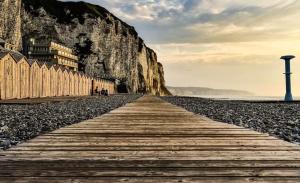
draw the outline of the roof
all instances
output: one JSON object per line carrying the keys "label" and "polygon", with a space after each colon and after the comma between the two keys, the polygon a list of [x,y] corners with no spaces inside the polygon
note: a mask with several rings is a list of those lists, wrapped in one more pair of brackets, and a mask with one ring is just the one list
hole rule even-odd
{"label": "roof", "polygon": [[7,55],[8,53],[9,55],[9,51],[0,50],[0,59],[1,59]]}
{"label": "roof", "polygon": [[81,71],[78,72],[77,70],[77,73],[82,76],[86,75]]}
{"label": "roof", "polygon": [[31,65],[35,63],[35,62],[39,62],[35,59],[28,59],[28,63]]}
{"label": "roof", "polygon": [[38,60],[37,61],[38,65],[41,67],[46,63]]}
{"label": "roof", "polygon": [[65,69],[65,68],[59,65],[54,66],[56,67],[56,70],[60,70],[59,69],[63,72]]}
{"label": "roof", "polygon": [[49,62],[44,62],[44,63],[49,69],[54,65],[56,64]]}
{"label": "roof", "polygon": [[62,71],[66,72],[65,71],[69,73],[71,71],[67,68],[63,68],[65,69]]}
{"label": "roof", "polygon": [[0,43],[5,43],[5,40],[1,38],[0,39]]}
{"label": "roof", "polygon": [[57,70],[61,67],[59,65],[55,64],[53,66],[55,70]]}
{"label": "roof", "polygon": [[26,57],[20,53],[16,51],[9,51],[9,52],[16,61],[18,62],[22,59]]}
{"label": "roof", "polygon": [[[0,58],[2,58],[8,54],[9,52],[10,54],[16,62],[19,62],[21,59],[26,58],[26,57],[19,52],[6,49],[1,46],[0,47],[0,51],[1,55]],[[1,41],[1,37],[0,39]]]}

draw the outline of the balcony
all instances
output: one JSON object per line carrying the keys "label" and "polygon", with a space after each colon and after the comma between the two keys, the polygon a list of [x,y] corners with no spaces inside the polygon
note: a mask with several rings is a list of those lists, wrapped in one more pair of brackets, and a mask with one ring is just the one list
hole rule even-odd
{"label": "balcony", "polygon": [[57,50],[51,50],[51,52],[52,54],[68,58],[74,60],[78,61],[78,57],[72,54]]}

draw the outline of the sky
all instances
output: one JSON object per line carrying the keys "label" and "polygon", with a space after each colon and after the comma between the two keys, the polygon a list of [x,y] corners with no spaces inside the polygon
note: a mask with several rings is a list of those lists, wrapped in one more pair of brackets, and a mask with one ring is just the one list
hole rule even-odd
{"label": "sky", "polygon": [[296,0],[125,0],[85,0],[85,1],[103,6],[124,21],[134,26],[147,45],[155,50],[158,54],[159,62],[163,63],[165,71],[165,78],[168,86],[181,86],[208,87],[222,89],[236,89],[249,91],[261,96],[281,96],[285,95],[284,63],[279,59],[283,55],[292,54],[299,57],[292,61],[292,80],[293,92],[295,96],[300,96],[300,1]]}

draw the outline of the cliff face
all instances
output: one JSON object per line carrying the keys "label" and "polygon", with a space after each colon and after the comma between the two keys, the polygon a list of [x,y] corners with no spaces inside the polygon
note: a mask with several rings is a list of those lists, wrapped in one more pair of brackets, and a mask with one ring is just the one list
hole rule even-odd
{"label": "cliff face", "polygon": [[[23,0],[22,15],[22,34],[23,42],[26,43],[29,38],[44,39],[51,39],[63,44],[74,49],[80,57],[80,64],[86,73],[96,77],[117,78],[127,84],[129,92],[134,93],[139,92],[163,95],[168,94],[167,90],[164,86],[164,79],[162,65],[158,63],[156,53],[146,46],[133,27],[126,24],[102,7],[82,2],[61,2],[54,0]],[[10,2],[11,0],[4,0]]]}
{"label": "cliff face", "polygon": [[8,42],[17,46],[20,48],[21,44],[21,15],[20,17],[21,11],[21,0],[0,0],[0,38],[4,39]]}

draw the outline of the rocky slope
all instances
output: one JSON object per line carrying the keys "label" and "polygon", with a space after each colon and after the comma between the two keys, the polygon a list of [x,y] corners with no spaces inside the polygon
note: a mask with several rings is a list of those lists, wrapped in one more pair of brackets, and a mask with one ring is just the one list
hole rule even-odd
{"label": "rocky slope", "polygon": [[21,46],[21,15],[21,0],[0,0],[0,38],[2,38],[6,40],[6,41],[19,47]]}
{"label": "rocky slope", "polygon": [[[21,20],[16,19],[15,27],[9,27],[10,32],[17,32],[19,27],[17,25],[22,25],[21,31],[23,46],[31,38],[41,39],[45,40],[50,39],[63,44],[74,49],[79,56],[80,60],[80,68],[87,73],[95,77],[114,78],[121,80],[123,84],[127,86],[127,90],[131,93],[148,93],[164,95],[169,94],[168,90],[164,87],[164,78],[162,65],[158,63],[156,53],[145,45],[144,41],[140,38],[134,28],[121,20],[102,7],[83,2],[62,2],[55,0],[22,0],[21,16]],[[3,0],[13,4],[20,5],[20,0]],[[3,14],[8,15],[10,11],[7,11]],[[14,39],[19,39],[16,35]],[[7,7],[2,5],[1,7]]]}

